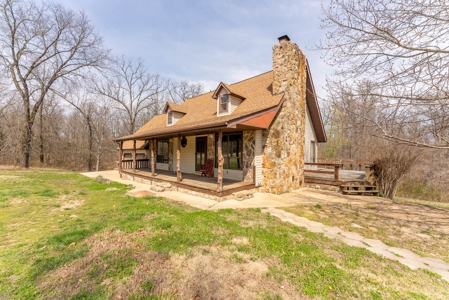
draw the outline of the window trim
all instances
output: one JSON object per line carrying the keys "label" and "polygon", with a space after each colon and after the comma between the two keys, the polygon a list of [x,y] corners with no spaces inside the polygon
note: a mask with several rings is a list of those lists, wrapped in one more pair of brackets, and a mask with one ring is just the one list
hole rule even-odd
{"label": "window trim", "polygon": [[[243,170],[243,155],[244,151],[243,146],[243,132],[231,132],[229,133],[223,133],[222,143],[222,146],[224,141],[225,141],[225,136],[235,135],[240,134],[240,140],[241,149],[240,156],[238,156],[238,161],[239,161],[238,165],[240,165],[240,168],[226,168],[225,165],[227,164],[224,164],[223,169],[230,170],[234,170],[239,171]],[[218,139],[218,134],[216,134],[215,139],[215,168],[218,168],[218,147],[217,143]],[[225,160],[226,158],[224,151],[223,146],[222,147],[222,154],[224,158]],[[229,137],[227,141],[226,139],[226,142],[229,142]],[[229,150],[230,149],[226,150],[229,151]]]}
{"label": "window trim", "polygon": [[170,126],[174,124],[173,122],[174,120],[173,121],[174,117],[173,110],[169,109],[167,112],[167,125]]}
{"label": "window trim", "polygon": [[[163,163],[168,164],[169,156],[170,156],[169,145],[169,139],[157,139],[156,142],[156,163]],[[165,162],[165,158],[164,154],[160,155],[158,151],[159,149],[159,143],[166,142],[167,144],[167,157]],[[159,158],[162,156],[162,160],[161,162]]]}
{"label": "window trim", "polygon": [[[223,94],[219,96],[218,101],[218,114],[225,114],[229,113],[230,103],[230,95],[228,94]],[[226,109],[222,109],[224,103],[226,105]],[[226,100],[226,102],[223,102],[224,97]]]}

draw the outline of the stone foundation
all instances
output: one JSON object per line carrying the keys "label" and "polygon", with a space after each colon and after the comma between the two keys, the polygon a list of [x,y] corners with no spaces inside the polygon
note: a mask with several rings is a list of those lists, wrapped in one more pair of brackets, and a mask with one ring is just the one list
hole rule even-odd
{"label": "stone foundation", "polygon": [[126,174],[122,173],[122,178],[128,180],[137,182],[147,184],[149,185],[148,190],[159,192],[152,187],[163,187],[165,191],[176,191],[191,195],[205,198],[213,200],[220,202],[225,200],[234,199],[241,201],[241,200],[251,198],[252,194],[253,194],[259,190],[256,188],[248,190],[237,192],[230,195],[221,197],[201,192],[195,191],[182,187],[176,186],[176,183],[165,182],[169,184],[164,185],[160,183],[165,181],[146,179]]}

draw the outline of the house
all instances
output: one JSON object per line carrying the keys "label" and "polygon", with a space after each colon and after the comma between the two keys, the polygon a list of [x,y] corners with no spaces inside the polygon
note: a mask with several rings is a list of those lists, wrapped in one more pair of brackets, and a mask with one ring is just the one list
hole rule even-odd
{"label": "house", "polygon": [[[119,167],[121,174],[134,178],[157,179],[156,173],[171,174],[174,183],[183,184],[183,176],[190,174],[198,174],[196,178],[200,179],[199,172],[209,160],[214,166],[213,174],[216,185],[210,190],[218,194],[223,191],[223,181],[247,183],[246,188],[256,188],[260,191],[269,193],[280,194],[300,188],[304,182],[304,163],[317,161],[317,143],[326,142],[326,136],[310,72],[306,58],[296,44],[290,41],[289,36],[283,36],[273,48],[273,70],[232,84],[221,82],[214,91],[187,100],[181,104],[167,102],[162,114],[155,116],[134,134],[114,139],[120,144]],[[142,175],[135,172],[139,169],[152,170]]]}

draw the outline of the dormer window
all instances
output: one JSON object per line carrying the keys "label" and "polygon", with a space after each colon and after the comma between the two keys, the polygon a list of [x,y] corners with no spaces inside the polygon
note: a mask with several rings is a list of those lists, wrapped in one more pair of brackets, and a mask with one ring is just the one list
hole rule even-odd
{"label": "dormer window", "polygon": [[229,100],[229,95],[225,94],[220,96],[219,113],[224,113],[228,112]]}
{"label": "dormer window", "polygon": [[170,109],[167,113],[167,123],[168,125],[172,125],[173,123],[173,111]]}

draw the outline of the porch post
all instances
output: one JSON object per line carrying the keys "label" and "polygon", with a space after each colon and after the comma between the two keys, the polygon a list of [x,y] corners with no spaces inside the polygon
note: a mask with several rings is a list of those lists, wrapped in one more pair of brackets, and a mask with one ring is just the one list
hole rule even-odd
{"label": "porch post", "polygon": [[122,178],[122,164],[123,148],[123,141],[120,141],[119,144],[119,163],[118,167],[120,178]]}
{"label": "porch post", "polygon": [[133,171],[136,172],[136,140],[133,140]]}
{"label": "porch post", "polygon": [[155,140],[156,139],[152,138],[151,143],[151,168],[152,176],[155,176]]}
{"label": "porch post", "polygon": [[223,187],[223,173],[224,159],[222,153],[222,129],[220,129],[219,132],[217,144],[217,148],[218,154],[217,152],[218,164],[218,176],[217,187],[217,191],[222,191]]}
{"label": "porch post", "polygon": [[178,138],[177,155],[177,180],[178,182],[182,181],[182,179],[180,167],[181,151],[181,136],[182,135],[178,134]]}

